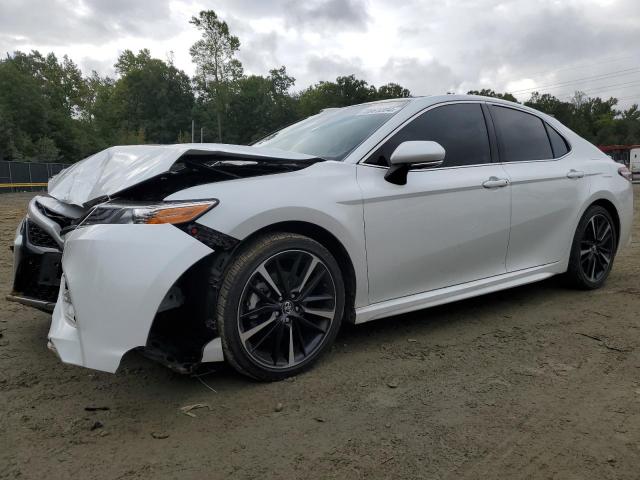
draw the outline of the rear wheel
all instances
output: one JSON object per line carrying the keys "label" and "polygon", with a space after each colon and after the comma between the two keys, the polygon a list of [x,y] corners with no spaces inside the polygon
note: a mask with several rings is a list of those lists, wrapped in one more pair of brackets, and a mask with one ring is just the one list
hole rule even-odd
{"label": "rear wheel", "polygon": [[608,211],[603,207],[596,205],[589,207],[580,221],[574,237],[567,276],[572,283],[579,288],[588,289],[596,289],[603,285],[611,270],[617,246],[617,237],[614,222]]}
{"label": "rear wheel", "polygon": [[328,250],[311,238],[289,233],[273,233],[256,239],[241,250],[230,267],[221,288],[217,306],[217,316],[225,357],[239,372],[260,380],[273,381],[297,374],[309,367],[333,342],[341,323],[345,300],[343,280],[339,266]]}

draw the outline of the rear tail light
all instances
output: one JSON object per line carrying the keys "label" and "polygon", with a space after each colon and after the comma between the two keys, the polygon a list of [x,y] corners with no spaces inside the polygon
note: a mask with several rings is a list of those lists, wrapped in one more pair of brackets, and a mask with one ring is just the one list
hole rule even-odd
{"label": "rear tail light", "polygon": [[619,175],[631,182],[632,180],[632,174],[630,170],[625,166],[623,166],[618,169],[618,171]]}

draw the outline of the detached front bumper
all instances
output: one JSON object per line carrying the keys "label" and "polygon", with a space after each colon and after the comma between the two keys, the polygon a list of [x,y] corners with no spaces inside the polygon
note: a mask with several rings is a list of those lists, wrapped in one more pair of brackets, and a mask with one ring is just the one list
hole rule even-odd
{"label": "detached front bumper", "polygon": [[17,302],[49,312],[53,311],[60,285],[62,252],[55,243],[44,235],[39,235],[42,229],[29,218],[25,218],[20,224],[16,233],[13,246],[14,258],[14,282],[12,292],[7,296],[8,300]]}
{"label": "detached front bumper", "polygon": [[[77,229],[66,237],[62,266],[63,275],[49,335],[50,345],[64,362],[115,373],[123,355],[132,349],[145,346],[155,317],[165,297],[184,272],[214,250],[174,226],[167,225],[98,225]],[[212,342],[207,348],[216,350],[211,357],[222,356],[216,347],[220,342]]]}
{"label": "detached front bumper", "polygon": [[57,299],[61,275],[61,260],[64,241],[61,230],[70,226],[84,212],[81,208],[64,204],[50,197],[38,195],[31,200],[28,207],[28,214],[21,222],[17,230],[13,245],[14,259],[14,280],[12,292],[7,296],[8,300],[19,302],[51,313]]}

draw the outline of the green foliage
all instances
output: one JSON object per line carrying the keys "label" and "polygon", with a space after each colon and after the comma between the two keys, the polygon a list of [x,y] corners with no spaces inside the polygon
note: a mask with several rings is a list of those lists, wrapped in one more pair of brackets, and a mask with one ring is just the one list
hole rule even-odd
{"label": "green foliage", "polygon": [[227,23],[219,19],[214,11],[209,10],[200,12],[198,17],[194,17],[189,21],[201,32],[202,38],[195,42],[190,49],[191,57],[197,68],[195,83],[199,94],[208,107],[212,108],[216,121],[216,128],[218,135],[218,141],[222,141],[223,121],[231,95],[237,81],[242,77],[242,65],[235,57],[240,45],[239,39],[231,34]]}
{"label": "green foliage", "polygon": [[[564,101],[548,93],[533,92],[524,105],[546,113],[556,119],[586,139],[597,145],[616,144],[635,144],[640,143],[640,112],[635,104],[627,110],[620,110],[616,108],[618,102],[616,98],[602,99],[598,97],[591,98],[580,92],[576,92],[570,100]],[[511,93],[499,93],[490,89],[470,90],[468,94],[487,96],[517,102],[516,98]]]}
{"label": "green foliage", "polygon": [[[153,58],[147,48],[136,52],[124,50],[115,63],[116,78],[103,77],[94,72],[85,76],[67,55],[59,59],[53,54],[15,52],[0,61],[0,159],[73,162],[114,144],[171,143],[191,142],[191,121],[196,125],[195,140],[199,141],[202,127],[204,142],[250,143],[286,125],[330,107],[340,107],[377,100],[410,97],[409,90],[394,82],[377,87],[353,75],[341,76],[332,81],[321,81],[299,92],[292,91],[296,82],[283,66],[270,70],[268,75],[245,75],[237,56],[240,40],[230,32],[228,24],[210,10],[201,12],[190,20],[202,37],[189,49],[197,71],[192,79],[174,66],[170,56],[168,61]],[[626,110],[618,110],[616,99],[590,98],[578,92],[570,101],[563,101],[551,95],[535,92],[525,104],[551,115],[587,139],[598,144],[623,144],[640,143],[640,111],[637,104]],[[483,88],[469,93],[516,101],[513,95]]]}
{"label": "green foliage", "polygon": [[374,86],[369,86],[366,81],[357,79],[354,75],[338,77],[335,82],[326,81],[322,81],[304,90],[299,94],[298,101],[298,110],[301,117],[304,117],[315,114],[325,108],[334,107],[342,107],[374,100],[376,94],[376,90]]}
{"label": "green foliage", "polygon": [[389,83],[378,88],[376,96],[377,100],[389,99],[400,98],[407,98],[411,96],[410,91],[398,84],[394,83]]}
{"label": "green foliage", "polygon": [[295,101],[289,94],[288,90],[294,84],[295,79],[287,75],[285,67],[278,69],[271,70],[268,77],[257,76],[253,75],[239,79],[236,83],[235,95],[231,96],[228,113],[228,124],[230,135],[224,140],[234,143],[250,143],[291,122],[297,118],[295,108]]}
{"label": "green foliage", "polygon": [[76,128],[73,116],[79,108],[81,93],[79,79],[83,79],[74,63],[65,57],[61,63],[52,53],[44,57],[38,52],[27,54],[17,52],[14,56],[0,62],[0,116],[3,120],[0,135],[0,158],[17,158],[28,160],[35,158],[40,151],[37,141],[44,137],[51,139],[60,151],[69,156],[76,156],[82,154],[77,147],[76,141],[81,134]]}
{"label": "green foliage", "polygon": [[60,160],[60,155],[59,150],[55,142],[51,139],[47,137],[41,137],[34,143],[35,151],[33,161],[44,162],[56,162]]}
{"label": "green foliage", "polygon": [[109,99],[110,107],[104,112],[108,124],[117,125],[118,134],[122,136],[121,143],[171,143],[176,141],[180,133],[190,122],[194,99],[189,77],[183,72],[161,60],[151,58],[148,50],[142,50],[136,55],[126,49],[119,58],[115,69],[122,75],[115,83]]}
{"label": "green foliage", "polygon": [[334,107],[342,107],[372,101],[395,98],[405,98],[410,96],[409,90],[395,83],[390,83],[377,88],[363,80],[357,78],[353,75],[337,77],[336,82],[322,81],[302,91],[298,96],[298,111],[300,118],[315,114],[325,108]]}
{"label": "green foliage", "polygon": [[563,101],[549,94],[541,94],[534,92],[529,100],[524,104],[551,115],[586,139],[596,144],[629,144],[640,143],[640,114],[636,105],[625,111],[616,110],[618,101],[614,97],[604,100],[600,98],[590,98],[580,92],[576,92],[570,101]]}
{"label": "green foliage", "polygon": [[503,99],[508,101],[517,102],[517,100],[512,94],[508,93],[498,93],[491,89],[483,89],[479,90],[471,90],[466,93],[472,95],[477,95],[498,98]]}

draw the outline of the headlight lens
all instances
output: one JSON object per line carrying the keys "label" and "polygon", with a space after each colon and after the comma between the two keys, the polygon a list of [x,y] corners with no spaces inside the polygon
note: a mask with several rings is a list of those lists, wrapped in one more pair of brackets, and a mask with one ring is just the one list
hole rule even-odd
{"label": "headlight lens", "polygon": [[205,200],[207,201],[166,202],[147,204],[120,202],[111,202],[99,205],[93,209],[81,223],[79,227],[100,224],[179,224],[193,221],[218,204],[218,200]]}

